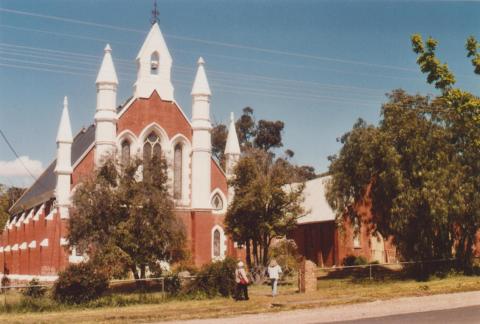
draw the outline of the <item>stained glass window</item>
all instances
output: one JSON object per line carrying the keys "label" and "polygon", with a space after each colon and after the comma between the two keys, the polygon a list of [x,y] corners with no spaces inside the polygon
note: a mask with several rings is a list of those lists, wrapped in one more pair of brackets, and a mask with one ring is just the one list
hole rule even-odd
{"label": "stained glass window", "polygon": [[177,199],[181,199],[182,195],[182,147],[179,143],[175,146],[174,153],[174,198]]}
{"label": "stained glass window", "polygon": [[213,234],[213,254],[214,258],[216,258],[220,257],[220,236],[220,231],[217,229],[216,229]]}
{"label": "stained glass window", "polygon": [[124,140],[121,145],[121,158],[123,163],[128,163],[130,158],[130,144],[128,140]]}
{"label": "stained glass window", "polygon": [[160,139],[158,135],[154,132],[151,132],[147,137],[144,142],[143,152],[143,156],[144,160],[149,159],[151,159],[153,155],[160,157],[161,155],[161,150]]}

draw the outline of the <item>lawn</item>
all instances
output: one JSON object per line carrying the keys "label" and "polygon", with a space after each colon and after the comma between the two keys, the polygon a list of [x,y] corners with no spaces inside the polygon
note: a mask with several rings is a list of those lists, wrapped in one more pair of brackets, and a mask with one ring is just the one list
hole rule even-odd
{"label": "lawn", "polygon": [[[308,294],[299,294],[295,285],[285,285],[280,287],[280,295],[272,299],[269,294],[269,286],[258,286],[250,288],[250,301],[242,302],[236,302],[231,299],[219,298],[207,300],[171,300],[162,301],[162,296],[158,293],[153,293],[142,297],[138,294],[118,295],[107,297],[93,304],[89,308],[81,307],[70,307],[58,308],[54,311],[15,313],[0,313],[0,323],[32,322],[39,323],[75,323],[79,322],[94,323],[119,323],[159,321],[228,316],[251,313],[270,312],[345,304],[395,298],[405,296],[422,296],[441,293],[448,293],[465,291],[480,290],[480,277],[452,276],[444,279],[433,279],[427,282],[419,282],[412,280],[393,280],[381,281],[365,279],[361,280],[347,279],[323,279],[318,281],[318,291]],[[129,304],[134,300],[138,303],[140,298],[144,298],[145,303],[120,307],[102,306],[112,304],[112,298],[117,300],[116,305]],[[16,294],[10,293],[7,297],[7,302],[11,304],[20,302],[21,298]],[[4,302],[1,295],[0,306]]]}

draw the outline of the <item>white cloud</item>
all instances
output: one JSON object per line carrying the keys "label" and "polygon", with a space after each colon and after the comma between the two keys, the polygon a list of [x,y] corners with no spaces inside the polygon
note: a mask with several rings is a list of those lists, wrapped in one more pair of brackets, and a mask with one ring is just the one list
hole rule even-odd
{"label": "white cloud", "polygon": [[20,158],[12,161],[4,161],[0,160],[0,177],[31,177],[27,169],[36,177],[37,177],[43,172],[44,168],[42,165],[41,161],[37,160],[33,160],[26,156],[21,156]]}

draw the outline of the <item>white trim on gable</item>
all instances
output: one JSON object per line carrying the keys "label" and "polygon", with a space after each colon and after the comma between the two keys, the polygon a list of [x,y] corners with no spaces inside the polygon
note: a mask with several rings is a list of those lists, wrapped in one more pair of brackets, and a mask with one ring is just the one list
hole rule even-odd
{"label": "white trim on gable", "polygon": [[94,150],[95,145],[95,141],[93,141],[93,142],[82,154],[72,166],[72,169],[75,170],[75,169],[84,159],[93,148]]}

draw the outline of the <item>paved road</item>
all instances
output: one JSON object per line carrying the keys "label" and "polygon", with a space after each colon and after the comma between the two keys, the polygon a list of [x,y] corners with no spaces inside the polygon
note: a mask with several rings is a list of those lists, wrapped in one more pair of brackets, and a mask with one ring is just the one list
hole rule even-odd
{"label": "paved road", "polygon": [[406,323],[410,324],[425,323],[473,323],[480,324],[480,291],[435,295],[420,297],[409,297],[380,301],[339,306],[326,307],[302,310],[255,314],[213,319],[202,319],[174,322],[185,324],[259,324],[282,323],[295,324],[306,323],[310,324],[329,323]]}
{"label": "paved road", "polygon": [[335,322],[333,323],[356,324],[377,324],[382,323],[397,324],[410,323],[408,324],[419,323],[433,323],[438,324],[445,323],[452,324],[456,323],[469,324],[476,324],[480,323],[480,306],[470,306],[472,307],[467,307],[444,310],[430,311],[388,316],[381,317],[369,318],[358,320]]}

